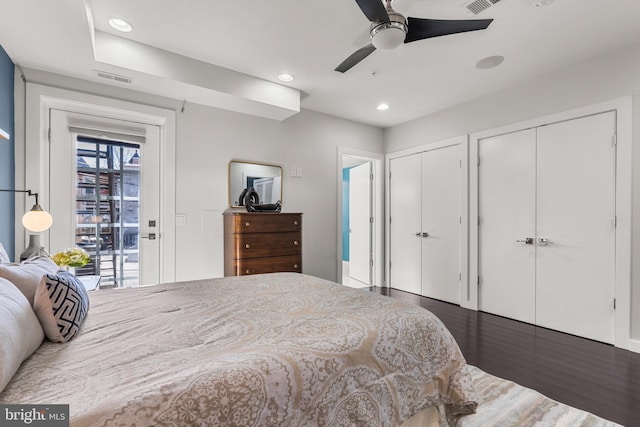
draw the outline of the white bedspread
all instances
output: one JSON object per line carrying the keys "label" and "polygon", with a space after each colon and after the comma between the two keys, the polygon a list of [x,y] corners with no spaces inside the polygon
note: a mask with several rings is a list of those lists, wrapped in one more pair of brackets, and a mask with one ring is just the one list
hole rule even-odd
{"label": "white bedspread", "polygon": [[404,304],[389,298],[293,272],[177,283],[122,290],[101,290],[90,293],[90,311],[79,336],[67,344],[46,342],[24,363],[0,397],[2,403],[70,404],[71,426],[184,426],[191,425],[230,426],[397,426],[424,408],[443,403],[451,420],[475,409],[475,397],[466,364],[452,336],[434,315],[422,308]]}

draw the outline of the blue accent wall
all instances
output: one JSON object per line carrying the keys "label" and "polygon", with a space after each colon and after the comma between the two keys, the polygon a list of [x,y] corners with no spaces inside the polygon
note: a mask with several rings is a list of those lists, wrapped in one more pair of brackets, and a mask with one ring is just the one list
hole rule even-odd
{"label": "blue accent wall", "polygon": [[[10,135],[10,140],[0,140],[0,189],[15,189],[15,174],[14,137],[15,133],[14,118],[14,63],[0,45],[0,127]],[[0,240],[12,259],[15,253],[15,194],[6,192],[0,192]]]}
{"label": "blue accent wall", "polygon": [[350,227],[349,218],[349,208],[350,210],[349,202],[350,172],[350,168],[343,168],[343,190],[342,199],[343,203],[342,216],[342,240],[343,246],[342,257],[343,261],[349,261],[350,257],[349,256],[350,247],[349,246],[349,231]]}

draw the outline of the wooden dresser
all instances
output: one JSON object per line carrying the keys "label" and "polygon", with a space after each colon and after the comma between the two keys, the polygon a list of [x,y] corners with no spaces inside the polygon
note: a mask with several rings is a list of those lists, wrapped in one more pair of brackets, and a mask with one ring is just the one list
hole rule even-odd
{"label": "wooden dresser", "polygon": [[302,272],[302,243],[301,239],[302,219],[302,213],[251,213],[243,211],[229,210],[224,213],[224,276],[231,276],[278,272]]}

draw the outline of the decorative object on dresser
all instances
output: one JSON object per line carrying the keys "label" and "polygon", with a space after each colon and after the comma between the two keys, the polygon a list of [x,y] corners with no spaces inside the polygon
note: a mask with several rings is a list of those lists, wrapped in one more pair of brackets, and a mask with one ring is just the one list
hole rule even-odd
{"label": "decorative object on dresser", "polygon": [[302,272],[302,242],[301,238],[302,218],[302,213],[267,213],[243,212],[231,209],[224,212],[224,272],[225,276],[235,276],[264,273],[283,272]]}

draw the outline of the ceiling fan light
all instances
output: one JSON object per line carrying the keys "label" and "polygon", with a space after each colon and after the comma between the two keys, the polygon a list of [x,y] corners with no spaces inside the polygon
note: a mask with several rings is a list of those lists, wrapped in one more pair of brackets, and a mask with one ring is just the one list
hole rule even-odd
{"label": "ceiling fan light", "polygon": [[381,50],[389,50],[394,49],[401,45],[404,41],[406,36],[405,31],[401,28],[392,25],[393,24],[382,25],[371,31],[371,40],[374,47]]}

